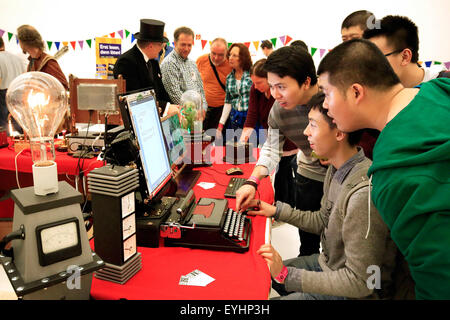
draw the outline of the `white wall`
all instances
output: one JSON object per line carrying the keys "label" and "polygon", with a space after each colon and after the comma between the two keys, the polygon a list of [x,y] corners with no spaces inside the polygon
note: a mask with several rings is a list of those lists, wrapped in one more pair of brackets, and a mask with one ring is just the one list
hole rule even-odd
{"label": "white wall", "polygon": [[[315,1],[261,0],[233,0],[223,1],[197,0],[193,1],[179,0],[144,1],[130,0],[111,0],[107,1],[83,0],[74,1],[54,0],[0,0],[0,29],[16,34],[17,26],[29,24],[37,28],[46,41],[77,41],[77,45],[74,51],[69,43],[70,51],[58,60],[66,75],[71,73],[79,77],[95,78],[95,43],[90,50],[85,42],[83,51],[78,45],[78,40],[92,39],[115,32],[125,29],[134,33],[139,31],[139,19],[144,18],[152,18],[164,21],[169,38],[173,42],[173,30],[182,25],[189,26],[205,40],[211,40],[218,36],[225,37],[228,42],[251,42],[250,47],[254,62],[263,56],[260,49],[256,52],[252,42],[288,35],[295,39],[302,39],[311,47],[330,49],[340,43],[340,26],[343,19],[350,13],[357,10],[366,9],[372,11],[378,19],[388,14],[396,14],[408,16],[418,25],[420,41],[419,60],[424,61],[434,60],[444,62],[450,61],[450,44],[449,40],[450,22],[447,15],[450,11],[450,0],[401,0],[397,1],[387,0],[334,1],[330,0]],[[14,38],[9,42],[6,32],[3,36],[7,49],[24,57]],[[202,50],[200,40],[196,42],[190,57],[194,59],[200,55],[209,51],[209,44]],[[130,37],[122,42],[122,52],[131,47]],[[317,65],[320,60],[319,52],[313,56]],[[54,44],[49,54],[54,54],[56,49]]]}

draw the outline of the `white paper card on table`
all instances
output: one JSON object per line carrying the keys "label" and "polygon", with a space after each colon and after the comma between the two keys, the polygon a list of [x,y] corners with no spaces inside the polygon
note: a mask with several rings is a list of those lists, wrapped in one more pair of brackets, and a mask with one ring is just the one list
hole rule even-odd
{"label": "white paper card on table", "polygon": [[203,188],[204,189],[210,189],[214,187],[215,187],[216,184],[215,183],[205,182],[201,182],[197,184],[199,186]]}
{"label": "white paper card on table", "polygon": [[193,271],[186,275],[182,275],[180,278],[179,285],[202,286],[206,286],[210,283],[214,281],[215,281],[215,279],[197,269]]}

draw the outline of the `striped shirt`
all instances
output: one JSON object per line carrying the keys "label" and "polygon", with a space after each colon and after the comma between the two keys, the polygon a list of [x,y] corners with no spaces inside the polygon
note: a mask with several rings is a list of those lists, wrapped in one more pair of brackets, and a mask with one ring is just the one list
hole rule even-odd
{"label": "striped shirt", "polygon": [[321,165],[319,160],[310,156],[312,151],[306,136],[303,133],[308,124],[308,113],[305,106],[298,106],[294,109],[290,110],[282,108],[276,100],[269,114],[268,121],[269,126],[267,139],[261,150],[260,157],[257,164],[266,167],[269,173],[275,170],[281,158],[283,151],[283,146],[287,138],[293,142],[302,152],[299,152],[297,160],[298,164],[298,173],[303,176],[314,180],[323,182],[327,168]]}
{"label": "striped shirt", "polygon": [[231,104],[232,108],[240,112],[244,112],[248,110],[249,101],[250,95],[250,91],[252,84],[252,82],[249,71],[244,71],[240,80],[241,81],[237,81],[235,77],[235,70],[233,69],[226,79],[226,92],[225,103]]}
{"label": "striped shirt", "polygon": [[208,105],[206,101],[202,79],[197,67],[194,61],[187,59],[183,59],[174,49],[163,61],[161,65],[162,79],[163,84],[173,103],[176,104],[181,105],[181,97],[183,93],[189,90],[193,90],[197,92],[201,95],[203,102],[203,108],[207,109]]}

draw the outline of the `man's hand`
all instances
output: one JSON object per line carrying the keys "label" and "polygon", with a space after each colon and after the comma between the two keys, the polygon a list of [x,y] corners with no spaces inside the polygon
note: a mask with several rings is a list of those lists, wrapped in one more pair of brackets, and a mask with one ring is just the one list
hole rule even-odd
{"label": "man's hand", "polygon": [[248,208],[250,205],[251,200],[253,200],[255,196],[256,191],[255,187],[254,187],[250,185],[242,185],[236,192],[236,211],[244,210]]}
{"label": "man's hand", "polygon": [[263,244],[257,251],[256,253],[260,255],[265,259],[269,266],[271,275],[274,279],[275,278],[279,275],[283,268],[283,262],[281,257],[279,253],[275,250],[271,244]]}
{"label": "man's hand", "polygon": [[255,208],[255,210],[249,210],[247,213],[250,215],[259,215],[263,216],[270,217],[274,216],[276,212],[276,207],[265,202],[261,201],[258,199],[254,199],[250,201],[250,203],[249,207],[251,208]]}

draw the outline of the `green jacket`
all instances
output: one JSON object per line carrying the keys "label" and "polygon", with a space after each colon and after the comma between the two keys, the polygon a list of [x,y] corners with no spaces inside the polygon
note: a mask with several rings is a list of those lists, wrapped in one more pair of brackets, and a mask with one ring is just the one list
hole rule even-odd
{"label": "green jacket", "polygon": [[373,163],[368,172],[369,178],[372,174],[372,200],[391,231],[391,236],[408,263],[416,286],[416,299],[450,299],[450,79],[441,78],[424,83],[415,98],[387,124],[380,134],[373,152]]}

